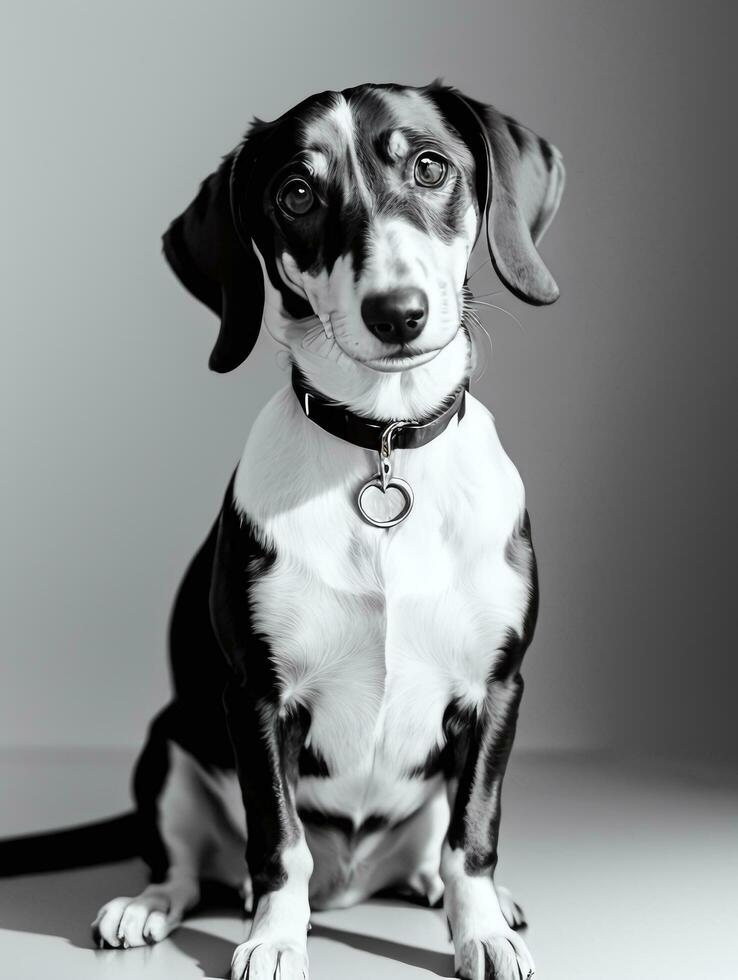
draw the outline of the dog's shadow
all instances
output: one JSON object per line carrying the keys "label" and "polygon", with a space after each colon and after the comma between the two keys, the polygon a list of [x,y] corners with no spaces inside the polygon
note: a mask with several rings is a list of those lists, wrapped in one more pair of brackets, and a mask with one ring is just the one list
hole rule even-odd
{"label": "dog's shadow", "polygon": [[[419,947],[381,937],[377,937],[320,924],[315,924],[310,933],[310,939],[321,938],[331,940],[360,951],[378,956],[416,968],[423,969],[440,977],[448,978],[454,975],[453,955]],[[384,905],[391,904],[383,900]]]}
{"label": "dog's shadow", "polygon": [[[140,862],[127,862],[103,867],[28,876],[0,880],[0,925],[4,931],[32,935],[40,940],[61,939],[70,948],[65,976],[79,972],[89,977],[89,968],[83,968],[84,955],[96,958],[95,976],[144,977],[149,963],[155,976],[170,975],[176,959],[176,975],[184,979],[200,977],[226,978],[235,942],[196,927],[183,926],[161,947],[127,951],[106,950],[100,951],[93,948],[90,923],[100,905],[115,895],[134,895],[146,885],[146,874]],[[66,957],[64,948],[53,942],[48,950],[49,962],[45,972],[52,976]],[[212,907],[208,912],[233,921],[231,931],[237,935],[242,917],[235,908]],[[44,956],[44,944],[20,945],[14,936],[13,958],[33,950],[34,963]],[[192,963],[190,971],[179,957],[172,958],[172,949],[164,950],[170,943]]]}
{"label": "dog's shadow", "polygon": [[[135,895],[145,884],[145,871],[138,861],[104,867],[0,880],[0,925],[2,930],[65,941],[79,965],[84,951],[106,967],[98,974],[105,977],[114,972],[122,977],[145,976],[147,963],[160,964],[151,975],[171,975],[174,966],[172,946],[177,950],[176,976],[183,977],[227,978],[234,945],[246,937],[247,925],[234,896],[210,890],[191,920],[159,947],[128,951],[97,951],[92,948],[90,922],[98,907],[114,895]],[[348,929],[339,928],[336,924],[313,921],[310,940],[327,940],[355,950],[444,977],[453,976],[453,959],[450,954]],[[48,973],[53,973],[59,956],[63,954],[57,943],[49,953]],[[382,899],[380,905],[399,909],[406,906],[401,901]],[[215,918],[218,935],[211,930]]]}

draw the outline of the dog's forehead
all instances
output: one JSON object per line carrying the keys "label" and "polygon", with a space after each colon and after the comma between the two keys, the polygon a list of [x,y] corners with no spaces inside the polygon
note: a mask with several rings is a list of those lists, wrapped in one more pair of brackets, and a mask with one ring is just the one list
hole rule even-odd
{"label": "dog's forehead", "polygon": [[465,146],[428,95],[418,89],[374,86],[362,86],[345,92],[336,92],[329,101],[307,111],[297,131],[298,149],[304,153],[319,174],[324,175],[337,163],[348,158],[365,165],[381,144],[391,158],[401,159],[411,150],[408,135],[412,133],[416,139],[425,138],[446,147],[464,162],[468,154]]}
{"label": "dog's forehead", "polygon": [[[457,137],[430,96],[426,92],[413,88],[399,88],[389,87],[375,89],[374,94],[383,107],[389,126],[397,130],[411,130],[435,139],[447,141],[453,144],[457,143]],[[362,116],[363,101],[360,96],[357,108],[358,115]]]}

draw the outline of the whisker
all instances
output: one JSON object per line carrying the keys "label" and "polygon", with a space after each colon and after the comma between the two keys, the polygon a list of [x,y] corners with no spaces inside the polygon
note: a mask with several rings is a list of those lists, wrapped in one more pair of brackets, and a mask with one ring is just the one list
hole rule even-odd
{"label": "whisker", "polygon": [[485,307],[496,310],[505,314],[511,318],[517,325],[522,332],[524,332],[524,326],[517,316],[510,311],[506,309],[490,303],[477,300],[473,298],[467,302],[469,302],[476,305]]}

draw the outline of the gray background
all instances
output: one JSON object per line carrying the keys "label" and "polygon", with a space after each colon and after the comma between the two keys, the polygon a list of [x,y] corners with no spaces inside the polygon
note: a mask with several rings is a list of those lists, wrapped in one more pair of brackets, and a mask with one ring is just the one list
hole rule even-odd
{"label": "gray background", "polygon": [[[734,220],[729,217],[736,161],[726,135],[734,120],[724,101],[733,27],[728,3],[543,0],[539,2],[408,2],[96,3],[5,3],[0,54],[2,113],[1,323],[2,525],[0,744],[15,746],[131,746],[140,743],[147,720],[166,700],[165,628],[177,579],[216,514],[228,478],[260,405],[286,379],[267,336],[242,370],[223,378],[206,371],[216,321],[178,286],[160,256],[159,236],[254,115],[270,119],[311,92],[375,79],[424,83],[438,75],[509,113],[559,145],[567,164],[568,184],[559,216],[544,241],[543,253],[563,289],[561,301],[548,310],[529,309],[506,294],[495,297],[523,322],[489,311],[494,361],[474,392],[494,410],[502,438],[525,479],[542,573],[543,601],[538,635],[528,658],[519,744],[532,748],[618,748],[714,757],[734,751],[735,641],[732,597],[735,403]],[[481,293],[497,287],[485,270],[473,282]]]}

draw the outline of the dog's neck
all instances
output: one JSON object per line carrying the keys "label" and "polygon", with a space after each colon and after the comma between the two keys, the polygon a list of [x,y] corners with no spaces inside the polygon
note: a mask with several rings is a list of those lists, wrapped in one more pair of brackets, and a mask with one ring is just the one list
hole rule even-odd
{"label": "dog's neck", "polygon": [[449,398],[469,376],[471,369],[471,345],[468,333],[462,326],[451,342],[427,363],[412,369],[390,373],[380,372],[354,360],[333,346],[331,356],[326,356],[318,344],[291,347],[292,358],[311,388],[328,400],[342,404],[355,414],[379,420],[389,420],[423,418],[438,412]]}

